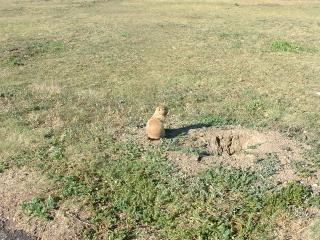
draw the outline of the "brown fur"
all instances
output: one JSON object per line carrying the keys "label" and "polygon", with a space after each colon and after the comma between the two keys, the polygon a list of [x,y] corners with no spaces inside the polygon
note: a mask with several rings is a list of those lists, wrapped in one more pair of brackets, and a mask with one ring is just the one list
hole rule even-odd
{"label": "brown fur", "polygon": [[146,127],[146,131],[148,138],[153,140],[157,140],[165,136],[164,122],[168,111],[167,107],[163,106],[158,106],[155,111],[155,112],[152,117],[148,120]]}

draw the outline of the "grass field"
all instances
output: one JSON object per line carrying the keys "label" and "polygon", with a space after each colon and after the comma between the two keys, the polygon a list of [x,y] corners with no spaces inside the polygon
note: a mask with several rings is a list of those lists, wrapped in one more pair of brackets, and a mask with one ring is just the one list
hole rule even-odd
{"label": "grass field", "polygon": [[[320,55],[320,5],[319,1],[249,0],[194,1],[154,0],[111,1],[97,0],[16,0],[0,0],[0,178],[11,172],[30,172],[46,178],[39,194],[24,194],[14,191],[29,191],[13,187],[6,196],[20,196],[18,204],[10,210],[22,211],[26,216],[11,222],[32,233],[26,224],[35,218],[38,224],[50,226],[60,214],[70,217],[81,225],[77,238],[82,239],[276,239],[320,239],[320,209],[319,180],[311,183],[307,179],[320,177],[320,101]],[[137,136],[158,103],[165,103],[170,109],[166,127],[177,128],[197,124],[212,126],[237,125],[260,131],[275,131],[295,141],[309,146],[298,159],[291,159],[295,169],[300,175],[300,180],[278,184],[263,177],[261,171],[253,168],[241,169],[225,164],[213,163],[211,167],[195,175],[188,175],[167,159],[167,150],[174,140],[165,138],[158,144],[142,144]],[[0,207],[1,218],[11,218]],[[67,239],[67,233],[54,239]],[[41,228],[35,235],[41,236]],[[25,221],[23,226],[16,222]],[[176,136],[177,141],[184,136]]]}

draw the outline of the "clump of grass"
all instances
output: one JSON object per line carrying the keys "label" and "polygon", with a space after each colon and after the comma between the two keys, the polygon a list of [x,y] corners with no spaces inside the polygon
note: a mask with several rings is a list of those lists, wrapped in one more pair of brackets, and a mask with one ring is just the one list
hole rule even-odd
{"label": "clump of grass", "polygon": [[8,167],[8,164],[4,163],[6,162],[0,161],[0,173],[4,172]]}
{"label": "clump of grass", "polygon": [[58,200],[57,198],[50,196],[47,199],[36,197],[31,200],[32,201],[27,202],[23,202],[21,205],[22,209],[27,215],[34,216],[38,217],[45,220],[52,220],[53,218],[52,213],[51,215],[52,210],[56,209],[57,208]]}
{"label": "clump of grass", "polygon": [[287,41],[288,40],[279,39],[278,40],[274,40],[271,45],[272,49],[277,51],[288,52],[298,52],[302,50],[302,47],[295,43]]}
{"label": "clump of grass", "polygon": [[48,41],[30,42],[27,46],[23,47],[16,47],[9,50],[9,55],[7,61],[8,65],[18,66],[25,65],[28,60],[33,57],[47,53],[52,53],[60,51],[64,49],[64,45],[63,41],[57,40],[58,41],[52,40]]}
{"label": "clump of grass", "polygon": [[20,66],[24,65],[25,64],[25,60],[26,58],[24,56],[18,55],[15,54],[15,55],[9,57],[8,62],[9,65]]}

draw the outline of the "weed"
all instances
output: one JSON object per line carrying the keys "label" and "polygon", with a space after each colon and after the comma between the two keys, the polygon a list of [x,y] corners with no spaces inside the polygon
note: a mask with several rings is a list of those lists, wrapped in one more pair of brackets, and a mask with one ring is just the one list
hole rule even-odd
{"label": "weed", "polygon": [[52,210],[56,209],[57,208],[58,200],[57,198],[50,196],[47,199],[35,197],[29,202],[23,202],[21,205],[22,209],[26,214],[34,216],[41,218],[45,220],[52,220],[53,218],[52,213],[51,215]]}
{"label": "weed", "polygon": [[31,149],[28,151],[22,151],[12,155],[13,156],[10,156],[8,163],[9,164],[11,165],[20,167],[25,165],[31,162],[32,161],[33,153]]}
{"label": "weed", "polygon": [[50,129],[47,129],[44,134],[44,138],[49,139],[53,137],[54,135],[54,131],[51,127]]}
{"label": "weed", "polygon": [[57,146],[53,146],[48,150],[49,154],[49,157],[54,160],[60,160],[62,159],[64,155],[63,154],[63,149],[61,147]]}
{"label": "weed", "polygon": [[256,149],[262,144],[256,144],[254,145],[248,146],[247,149],[252,149],[250,150]]}
{"label": "weed", "polygon": [[220,40],[227,40],[225,41],[229,42],[231,41],[232,45],[231,43],[232,48],[239,49],[241,48],[242,44],[243,37],[240,33],[226,32],[221,32],[223,33],[219,33],[218,36]]}
{"label": "weed", "polygon": [[302,47],[294,43],[290,42],[286,40],[278,39],[279,40],[274,40],[271,45],[273,49],[277,51],[288,52],[298,52],[302,50]]}
{"label": "weed", "polygon": [[[145,151],[132,141],[119,143],[107,137],[104,141],[99,141],[99,151],[108,152],[115,157],[112,161],[99,161],[99,167],[91,164],[81,174],[81,178],[74,176],[56,176],[57,183],[61,184],[61,198],[63,199],[75,196],[84,198],[93,210],[90,221],[94,226],[104,226],[100,228],[90,227],[83,233],[89,238],[109,237],[122,239],[140,235],[139,226],[146,225],[155,236],[173,239],[186,239],[196,237],[208,239],[216,238],[220,239],[241,238],[249,239],[256,234],[260,236],[264,235],[273,222],[266,223],[265,219],[280,211],[287,211],[290,206],[302,206],[311,196],[311,190],[303,185],[295,183],[276,191],[269,190],[260,173],[249,170],[238,170],[222,165],[213,165],[211,169],[192,179],[187,179],[168,162],[162,149],[152,148]],[[44,206],[44,200],[35,199],[32,203],[26,206],[38,215],[48,212]],[[276,156],[270,155],[258,162],[265,165],[277,163]],[[53,162],[51,172],[64,171],[58,162]],[[266,173],[273,172],[273,165],[271,170],[267,166]],[[81,179],[91,179],[87,182]],[[121,224],[125,221],[126,225]]]}
{"label": "weed", "polygon": [[14,55],[16,56],[13,56],[9,57],[8,62],[9,65],[21,66],[25,64],[24,61],[25,60],[24,56]]}
{"label": "weed", "polygon": [[27,47],[27,52],[29,56],[35,56],[33,55],[49,52],[53,52],[63,50],[64,46],[64,45],[63,41],[59,40],[48,40],[50,41],[36,42],[30,43]]}
{"label": "weed", "polygon": [[8,165],[4,162],[0,161],[0,173],[4,172],[8,167]]}
{"label": "weed", "polygon": [[[161,152],[157,151],[149,151],[143,154],[143,160],[124,156],[109,165],[108,171],[104,170],[100,173],[102,185],[96,193],[94,202],[97,208],[97,212],[92,219],[93,223],[107,222],[109,226],[107,232],[114,234],[119,227],[119,223],[124,217],[131,227],[136,224],[140,225],[147,224],[151,227],[157,229],[163,229],[157,233],[161,236],[176,238],[189,238],[193,236],[208,238],[216,237],[222,239],[227,239],[237,233],[228,222],[228,218],[223,218],[211,216],[210,212],[216,212],[216,206],[210,204],[214,199],[227,198],[229,192],[237,191],[240,195],[244,193],[250,195],[252,192],[251,184],[257,180],[257,176],[253,172],[241,171],[234,171],[221,166],[206,172],[197,180],[191,184],[175,173],[173,168],[167,163]],[[186,226],[190,224],[189,219],[185,217],[186,213],[189,216],[198,216],[200,222],[194,227],[191,226],[181,231],[179,222]],[[124,232],[132,234],[133,229],[127,228]],[[208,213],[203,213],[201,209],[206,206]],[[194,203],[190,205],[185,204],[190,201]],[[131,151],[136,152],[135,148],[131,148]],[[133,154],[127,152],[130,157]],[[106,205],[105,202],[112,203]],[[119,148],[117,151],[123,151]]]}

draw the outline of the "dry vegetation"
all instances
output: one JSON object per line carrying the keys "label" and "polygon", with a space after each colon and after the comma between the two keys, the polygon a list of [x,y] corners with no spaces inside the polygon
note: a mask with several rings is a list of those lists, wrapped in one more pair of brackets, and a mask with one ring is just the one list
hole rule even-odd
{"label": "dry vegetation", "polygon": [[[45,239],[125,239],[320,239],[319,231],[320,113],[320,61],[319,33],[320,29],[320,5],[318,1],[272,0],[170,1],[152,0],[114,1],[54,0],[42,1],[22,0],[16,1],[0,0],[0,218],[6,218],[12,228],[23,229],[32,235]],[[169,137],[153,144],[145,140],[142,128],[158,103],[166,103],[170,110],[167,123]],[[241,132],[224,132],[228,125],[241,125]]]}

